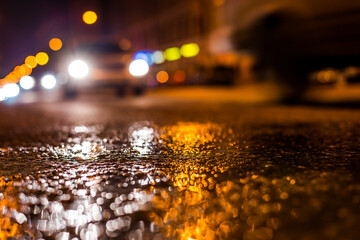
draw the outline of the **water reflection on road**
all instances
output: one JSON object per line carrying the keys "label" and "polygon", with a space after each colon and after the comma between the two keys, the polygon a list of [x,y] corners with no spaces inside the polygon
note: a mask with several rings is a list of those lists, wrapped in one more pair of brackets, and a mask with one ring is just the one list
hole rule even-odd
{"label": "water reflection on road", "polygon": [[[253,154],[259,149],[246,143],[238,133],[226,126],[210,122],[182,122],[172,125],[159,126],[151,122],[137,122],[120,131],[127,133],[121,136],[99,137],[102,127],[96,126],[74,126],[67,130],[69,135],[62,145],[26,148],[0,149],[1,174],[0,187],[0,239],[92,239],[244,239],[248,240],[295,239],[336,239],[340,236],[355,236],[358,232],[356,225],[359,221],[360,185],[354,180],[352,175],[330,170],[321,171],[294,164],[295,171],[282,173],[275,170],[281,166],[272,155],[265,160]],[[257,142],[260,146],[270,138]],[[305,225],[310,232],[303,231]]]}

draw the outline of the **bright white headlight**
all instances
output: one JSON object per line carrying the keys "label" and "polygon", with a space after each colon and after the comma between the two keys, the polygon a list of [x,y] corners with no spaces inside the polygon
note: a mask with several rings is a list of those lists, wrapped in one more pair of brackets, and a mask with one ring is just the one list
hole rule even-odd
{"label": "bright white headlight", "polygon": [[84,78],[88,75],[89,71],[89,67],[87,63],[82,60],[75,60],[69,64],[68,68],[68,72],[70,75],[72,77],[76,79],[80,79]]}
{"label": "bright white headlight", "polygon": [[6,97],[9,98],[15,97],[19,95],[20,89],[18,85],[14,83],[10,83],[12,84],[5,84],[7,85],[3,86],[3,90],[5,94]]}
{"label": "bright white headlight", "polygon": [[129,66],[129,71],[131,75],[138,77],[143,76],[147,74],[149,70],[149,66],[145,60],[139,59],[138,60],[134,60]]}
{"label": "bright white headlight", "polygon": [[6,95],[4,90],[2,89],[4,88],[0,88],[0,101],[4,101],[6,99]]}
{"label": "bright white headlight", "polygon": [[20,82],[20,86],[24,89],[27,90],[32,89],[35,85],[35,79],[31,76],[25,76],[21,78],[19,84]]}
{"label": "bright white headlight", "polygon": [[41,79],[41,86],[46,89],[53,89],[56,85],[56,81],[57,83],[55,76],[54,76],[50,74],[46,74],[48,75],[44,75]]}

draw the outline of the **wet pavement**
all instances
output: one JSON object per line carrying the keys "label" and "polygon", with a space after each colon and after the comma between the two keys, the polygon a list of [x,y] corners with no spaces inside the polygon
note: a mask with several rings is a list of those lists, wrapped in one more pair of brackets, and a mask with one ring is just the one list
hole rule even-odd
{"label": "wet pavement", "polygon": [[281,240],[360,239],[360,121],[360,110],[303,106],[245,105],[232,102],[217,103],[213,101],[176,100],[164,97],[144,97],[139,99],[65,102],[34,104],[0,105],[0,239],[187,239],[210,239]]}

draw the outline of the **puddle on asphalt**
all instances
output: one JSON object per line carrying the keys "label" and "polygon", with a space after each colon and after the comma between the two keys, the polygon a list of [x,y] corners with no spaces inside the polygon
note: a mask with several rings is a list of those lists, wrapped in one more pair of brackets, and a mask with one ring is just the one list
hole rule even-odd
{"label": "puddle on asphalt", "polygon": [[150,122],[137,122],[124,131],[124,137],[116,136],[101,139],[99,126],[75,126],[67,130],[70,136],[61,146],[47,146],[39,148],[0,149],[1,178],[0,183],[0,239],[166,239],[243,239],[247,240],[296,239],[354,239],[360,233],[356,227],[359,221],[360,186],[352,175],[330,170],[322,171],[301,166],[292,166],[299,170],[269,174],[268,168],[281,167],[271,157],[259,163],[255,158],[252,147],[234,130],[214,123],[180,122],[174,125],[160,126]]}

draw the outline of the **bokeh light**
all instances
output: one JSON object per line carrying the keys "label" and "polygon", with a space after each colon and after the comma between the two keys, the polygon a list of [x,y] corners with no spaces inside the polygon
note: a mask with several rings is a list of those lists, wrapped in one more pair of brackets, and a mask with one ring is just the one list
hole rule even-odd
{"label": "bokeh light", "polygon": [[74,60],[74,61],[70,63],[68,69],[68,73],[69,73],[71,77],[78,79],[82,79],[84,78],[88,75],[89,71],[89,67],[87,63],[85,61],[81,60]]}
{"label": "bokeh light", "polygon": [[25,60],[25,64],[29,67],[31,68],[35,68],[37,66],[37,62],[36,57],[32,56],[28,56]]}
{"label": "bokeh light", "polygon": [[27,90],[32,89],[35,85],[35,79],[31,76],[25,76],[21,78],[19,84],[20,82],[20,86],[24,89]]}
{"label": "bokeh light", "polygon": [[152,65],[154,62],[154,60],[152,54],[149,53],[145,51],[139,51],[135,53],[133,59],[136,60],[141,59],[147,62],[148,65]]}
{"label": "bokeh light", "polygon": [[93,11],[86,11],[83,15],[82,17],[84,22],[84,23],[89,24],[94,24],[97,20],[97,14]]}
{"label": "bokeh light", "polygon": [[141,59],[137,59],[132,62],[131,63],[129,66],[129,71],[131,75],[136,76],[138,77],[143,76],[147,74],[149,70],[149,66],[147,62],[146,61]]}
{"label": "bokeh light", "polygon": [[173,48],[169,48],[165,50],[164,54],[164,58],[169,61],[173,61],[177,60],[181,58],[180,49],[176,47],[171,47]]}
{"label": "bokeh light", "polygon": [[180,50],[182,56],[187,57],[193,57],[197,55],[199,53],[200,49],[198,45],[199,44],[193,43],[188,43],[190,44],[186,44],[182,45],[181,49]]}
{"label": "bokeh light", "polygon": [[25,64],[20,65],[25,69],[25,75],[30,75],[32,72],[32,68],[31,68],[27,65]]}
{"label": "bokeh light", "polygon": [[10,73],[15,77],[13,79],[16,83],[21,77],[20,73],[19,73],[14,70],[14,71]]}
{"label": "bokeh light", "polygon": [[127,51],[125,50],[130,50],[132,46],[132,44],[130,40],[125,38],[121,39],[120,38],[119,45],[119,46],[121,49]]}
{"label": "bokeh light", "polygon": [[6,99],[6,95],[5,92],[3,88],[0,88],[0,101],[4,101]]}
{"label": "bokeh light", "polygon": [[222,6],[225,2],[225,0],[213,0],[213,4],[218,7]]}
{"label": "bokeh light", "polygon": [[168,81],[169,77],[168,73],[165,71],[159,71],[156,76],[157,81],[161,83],[164,83]]}
{"label": "bokeh light", "polygon": [[48,55],[44,52],[39,52],[36,56],[36,60],[39,65],[44,65],[48,63],[49,59]]}
{"label": "bokeh light", "polygon": [[48,74],[44,75],[41,79],[41,86],[46,89],[53,89],[56,85],[56,81],[57,83],[55,76],[51,74]]}
{"label": "bokeh light", "polygon": [[21,78],[22,76],[26,75],[26,69],[22,66],[16,66],[14,69],[13,73],[15,74],[17,78]]}
{"label": "bokeh light", "polygon": [[185,81],[186,77],[186,73],[182,70],[179,70],[175,71],[173,75],[173,79],[175,83],[183,83]]}
{"label": "bokeh light", "polygon": [[16,82],[17,79],[15,75],[13,74],[15,73],[9,73],[5,78],[9,83]]}
{"label": "bokeh light", "polygon": [[62,47],[62,41],[58,38],[53,38],[49,41],[49,45],[50,49],[54,50],[52,51],[57,51],[61,49]]}
{"label": "bokeh light", "polygon": [[155,65],[156,64],[160,64],[164,62],[165,61],[164,56],[162,51],[156,51],[152,54],[153,56]]}
{"label": "bokeh light", "polygon": [[20,94],[20,89],[18,85],[14,83],[12,83],[4,85],[3,89],[5,94],[6,98],[10,98],[18,96],[19,92]]}

